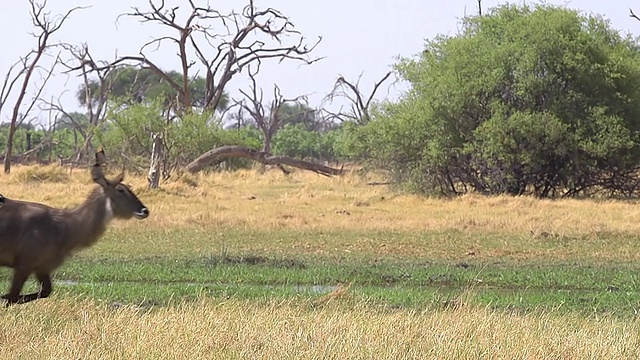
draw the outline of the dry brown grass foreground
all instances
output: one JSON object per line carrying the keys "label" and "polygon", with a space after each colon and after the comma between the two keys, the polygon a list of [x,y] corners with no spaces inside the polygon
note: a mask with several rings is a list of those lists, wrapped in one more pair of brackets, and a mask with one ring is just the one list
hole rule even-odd
{"label": "dry brown grass foreground", "polygon": [[128,306],[114,309],[91,302],[58,299],[58,301],[37,302],[30,306],[14,307],[0,312],[0,357],[10,359],[299,359],[475,359],[482,358],[517,359],[634,359],[640,358],[639,321],[623,322],[612,318],[588,319],[569,316],[557,317],[552,314],[520,315],[498,313],[479,309],[462,308],[435,312],[373,310],[367,305],[355,305],[351,308],[329,305],[314,309],[298,304],[267,302],[214,302],[210,300],[147,311]]}

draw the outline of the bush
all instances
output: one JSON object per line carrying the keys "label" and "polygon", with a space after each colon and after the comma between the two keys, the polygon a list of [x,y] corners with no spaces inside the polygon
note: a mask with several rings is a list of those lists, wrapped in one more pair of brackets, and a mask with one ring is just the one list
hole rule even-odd
{"label": "bush", "polygon": [[[145,168],[149,166],[153,140],[151,134],[161,134],[165,145],[164,150],[165,160],[168,165],[172,164],[183,165],[191,161],[208,150],[225,145],[238,145],[254,148],[260,147],[259,137],[247,130],[226,130],[222,128],[219,119],[213,114],[208,112],[187,114],[179,117],[175,116],[168,119],[164,113],[161,101],[148,102],[124,106],[116,102],[111,104],[107,122],[96,133],[98,141],[101,145],[108,149],[110,158],[115,162]],[[230,167],[249,166],[246,161],[231,159],[226,161]]]}
{"label": "bush", "polygon": [[287,124],[280,129],[273,138],[273,146],[272,144],[273,153],[301,159],[311,159],[331,161],[336,159],[336,153],[334,149],[338,136],[339,130],[331,130],[323,132],[312,130],[308,130],[304,124],[300,123],[296,124]]}
{"label": "bush", "polygon": [[487,15],[464,18],[461,33],[453,37],[440,36],[427,43],[425,50],[417,60],[404,59],[395,65],[401,76],[411,84],[411,89],[398,103],[385,105],[366,127],[351,128],[347,151],[389,170],[400,181],[420,191],[450,194],[473,190],[496,194],[534,194],[541,197],[587,195],[603,189],[612,195],[629,195],[635,191],[640,163],[640,45],[630,37],[623,37],[600,17],[586,17],[573,10],[545,5],[529,6],[506,5],[492,9]]}

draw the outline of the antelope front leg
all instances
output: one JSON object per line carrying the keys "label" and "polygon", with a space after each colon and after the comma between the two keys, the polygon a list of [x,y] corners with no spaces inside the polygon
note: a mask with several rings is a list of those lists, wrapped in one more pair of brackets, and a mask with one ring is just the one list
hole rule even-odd
{"label": "antelope front leg", "polygon": [[39,294],[38,292],[38,297],[41,298],[46,298],[51,294],[52,290],[52,284],[51,277],[49,273],[37,272],[36,275],[38,281],[39,281],[41,288]]}
{"label": "antelope front leg", "polygon": [[21,302],[21,298],[20,293],[24,285],[30,274],[30,271],[15,269],[14,272],[11,287],[9,293],[1,297],[7,300],[6,306],[8,306]]}
{"label": "antelope front leg", "polygon": [[22,304],[26,303],[42,298],[46,298],[51,294],[52,290],[52,284],[51,279],[49,273],[36,273],[37,280],[39,281],[41,288],[39,292],[31,293],[23,295],[19,295],[17,300],[13,303]]}

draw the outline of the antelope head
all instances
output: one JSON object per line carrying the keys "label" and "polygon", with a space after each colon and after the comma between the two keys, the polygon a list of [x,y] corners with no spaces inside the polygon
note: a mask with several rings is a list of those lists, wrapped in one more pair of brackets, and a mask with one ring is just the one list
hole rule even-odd
{"label": "antelope head", "polygon": [[105,163],[105,155],[102,149],[96,153],[96,162],[93,167],[91,172],[93,181],[102,187],[103,193],[107,201],[107,206],[110,210],[115,218],[124,219],[129,219],[133,217],[140,219],[146,219],[149,215],[149,211],[146,207],[131,190],[128,186],[122,183],[124,176],[124,171],[112,180],[105,177],[102,165]]}

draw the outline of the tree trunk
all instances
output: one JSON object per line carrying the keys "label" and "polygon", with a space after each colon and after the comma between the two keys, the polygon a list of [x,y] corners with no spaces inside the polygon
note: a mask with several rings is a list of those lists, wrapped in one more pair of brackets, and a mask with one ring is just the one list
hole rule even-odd
{"label": "tree trunk", "polygon": [[153,141],[150,167],[148,175],[149,188],[154,189],[158,188],[161,174],[162,151],[163,143],[162,136],[159,134],[153,134]]}
{"label": "tree trunk", "polygon": [[26,135],[26,151],[28,151],[32,149],[32,136],[31,132],[27,132]]}
{"label": "tree trunk", "polygon": [[93,134],[88,134],[82,146],[82,148],[76,148],[75,161],[76,163],[80,163],[85,154],[89,154],[93,151],[92,138]]}
{"label": "tree trunk", "polygon": [[13,143],[16,127],[16,123],[15,119],[12,119],[7,140],[4,161],[4,173],[6,174],[10,173],[12,157]]}
{"label": "tree trunk", "polygon": [[271,130],[263,132],[265,136],[263,146],[262,152],[270,154],[271,152],[271,144],[273,135],[271,132]]}

